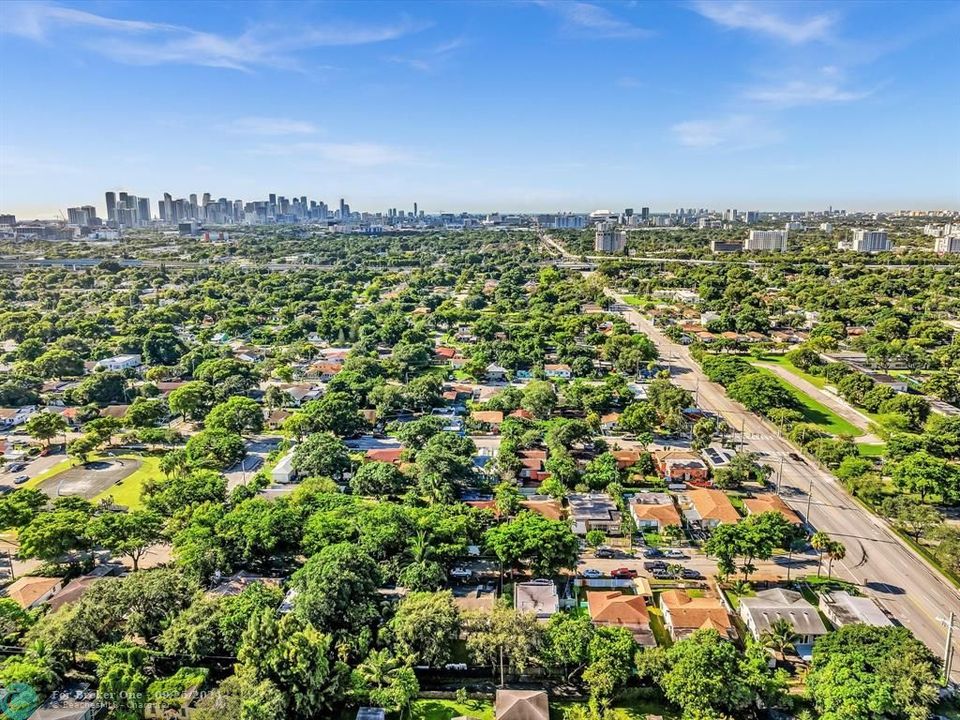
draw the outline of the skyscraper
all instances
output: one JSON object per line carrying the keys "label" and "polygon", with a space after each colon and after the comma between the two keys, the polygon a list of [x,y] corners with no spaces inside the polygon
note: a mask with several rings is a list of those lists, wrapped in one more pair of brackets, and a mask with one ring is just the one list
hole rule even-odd
{"label": "skyscraper", "polygon": [[141,224],[148,223],[151,219],[150,205],[149,198],[141,197],[143,198],[138,198],[139,218]]}
{"label": "skyscraper", "polygon": [[105,193],[107,217],[108,222],[116,222],[116,193],[109,191]]}
{"label": "skyscraper", "polygon": [[616,223],[610,222],[601,222],[597,224],[595,234],[595,251],[600,252],[615,253],[622,252],[625,246],[626,238],[626,231],[618,230]]}

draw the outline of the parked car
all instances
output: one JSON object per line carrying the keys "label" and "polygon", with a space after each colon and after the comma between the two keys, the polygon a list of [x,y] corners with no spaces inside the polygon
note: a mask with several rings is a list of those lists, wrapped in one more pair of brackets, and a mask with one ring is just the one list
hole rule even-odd
{"label": "parked car", "polygon": [[25,475],[19,475],[21,476],[17,476],[14,480],[14,483],[18,485],[25,483],[30,479],[29,476]]}
{"label": "parked car", "polygon": [[615,555],[614,549],[607,547],[598,547],[594,555],[598,558],[613,558]]}
{"label": "parked car", "polygon": [[680,577],[684,579],[697,580],[704,579],[704,576],[697,570],[688,568],[684,568],[680,573]]}
{"label": "parked car", "polygon": [[450,570],[450,576],[455,579],[470,579],[473,575],[473,571],[467,568],[460,567],[456,567]]}
{"label": "parked car", "polygon": [[663,557],[674,559],[687,559],[690,557],[682,551],[678,549],[668,549],[663,551]]}
{"label": "parked car", "polygon": [[6,472],[18,472],[24,470],[27,464],[20,462],[15,462],[6,466]]}
{"label": "parked car", "polygon": [[639,575],[637,571],[629,568],[619,568],[614,570],[610,572],[611,577],[619,579],[630,579],[635,578]]}
{"label": "parked car", "polygon": [[643,555],[647,558],[659,558],[664,556],[662,551],[657,548],[650,547],[644,551]]}
{"label": "parked car", "polygon": [[667,569],[667,563],[659,560],[644,562],[643,566],[645,571],[650,572],[661,569]]}
{"label": "parked car", "polygon": [[602,577],[603,573],[599,570],[595,568],[586,568],[580,573],[583,577],[588,578],[598,578]]}
{"label": "parked car", "polygon": [[674,575],[666,568],[659,568],[652,571],[652,575],[654,579],[665,580],[674,579]]}

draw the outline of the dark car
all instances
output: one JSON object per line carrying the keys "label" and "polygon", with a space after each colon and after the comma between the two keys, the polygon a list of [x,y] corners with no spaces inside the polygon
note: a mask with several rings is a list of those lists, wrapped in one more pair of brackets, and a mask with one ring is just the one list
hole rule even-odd
{"label": "dark car", "polygon": [[614,570],[610,572],[611,577],[619,579],[630,579],[638,577],[638,572],[635,570],[627,568],[619,568]]}
{"label": "dark car", "polygon": [[805,462],[803,458],[798,454],[794,452],[790,452],[789,457],[793,460],[799,462]]}
{"label": "dark car", "polygon": [[614,558],[615,554],[613,549],[604,547],[596,549],[595,556],[598,558]]}
{"label": "dark car", "polygon": [[667,563],[660,561],[656,560],[654,561],[644,562],[643,565],[645,571],[650,572],[667,568]]}
{"label": "dark car", "polygon": [[659,549],[651,547],[645,550],[643,554],[645,558],[658,558],[663,557],[663,553]]}
{"label": "dark car", "polygon": [[684,579],[693,580],[699,580],[704,579],[704,576],[698,571],[694,569],[684,568],[680,573],[680,577]]}

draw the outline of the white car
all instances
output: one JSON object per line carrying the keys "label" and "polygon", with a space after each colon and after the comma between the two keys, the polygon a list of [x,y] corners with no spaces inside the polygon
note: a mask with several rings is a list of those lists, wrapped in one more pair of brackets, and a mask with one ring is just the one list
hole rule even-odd
{"label": "white car", "polygon": [[602,571],[594,568],[587,568],[580,573],[583,577],[590,578],[599,578],[603,576]]}
{"label": "white car", "polygon": [[663,551],[663,555],[665,558],[676,559],[687,559],[689,556],[681,550],[677,549],[667,549]]}
{"label": "white car", "polygon": [[473,571],[467,568],[459,567],[455,567],[450,572],[450,577],[457,579],[470,579],[473,575]]}

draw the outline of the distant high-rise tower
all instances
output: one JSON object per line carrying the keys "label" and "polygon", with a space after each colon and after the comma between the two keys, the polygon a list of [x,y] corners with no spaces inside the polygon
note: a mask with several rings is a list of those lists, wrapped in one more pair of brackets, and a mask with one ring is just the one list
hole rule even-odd
{"label": "distant high-rise tower", "polygon": [[341,198],[339,202],[339,207],[340,219],[342,220],[346,219],[347,215],[347,205],[345,202],[344,198]]}
{"label": "distant high-rise tower", "polygon": [[109,222],[115,222],[116,218],[116,194],[111,191],[105,193],[107,217]]}
{"label": "distant high-rise tower", "polygon": [[649,207],[642,207],[641,210],[641,219],[645,221],[649,219]]}
{"label": "distant high-rise tower", "polygon": [[414,202],[413,207],[413,216],[416,218],[418,215],[418,206],[417,202]]}
{"label": "distant high-rise tower", "polygon": [[625,246],[626,240],[626,232],[617,229],[616,223],[610,222],[601,222],[597,224],[595,234],[595,251],[599,252],[614,253],[622,252]]}

